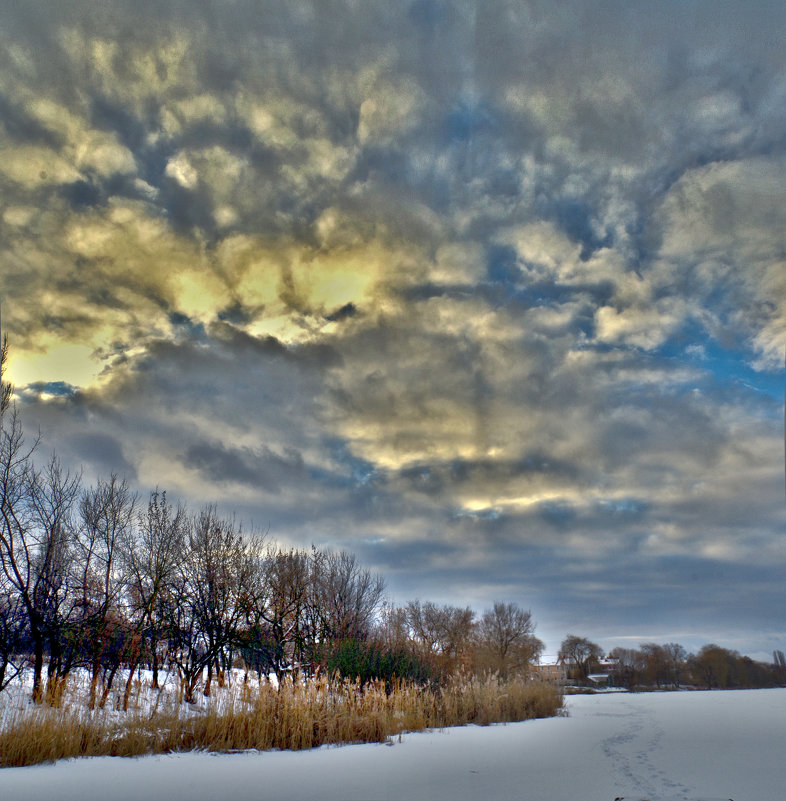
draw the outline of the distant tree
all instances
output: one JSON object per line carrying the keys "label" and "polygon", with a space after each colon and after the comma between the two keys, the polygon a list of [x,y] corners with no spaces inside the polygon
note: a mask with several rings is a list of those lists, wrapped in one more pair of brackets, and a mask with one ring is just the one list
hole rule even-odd
{"label": "distant tree", "polygon": [[670,682],[675,688],[679,688],[681,685],[683,674],[685,670],[687,658],[687,653],[684,647],[678,643],[667,643],[663,646],[668,668],[668,677]]}
{"label": "distant tree", "polygon": [[743,688],[755,688],[777,686],[777,678],[771,666],[765,663],[759,662],[754,660],[748,656],[739,656],[736,661],[735,670],[735,686]]}
{"label": "distant tree", "polygon": [[731,686],[734,680],[734,666],[739,654],[712,643],[703,646],[698,653],[691,661],[691,666],[694,682],[702,685],[709,689],[725,689]]}
{"label": "distant tree", "polygon": [[729,650],[715,644],[709,644],[702,647],[697,655],[688,659],[688,666],[693,682],[698,685],[702,685],[708,689],[720,689],[766,687],[778,686],[783,683],[783,673],[774,665],[756,661],[747,656],[743,656],[735,650]]}
{"label": "distant tree", "polygon": [[640,651],[642,655],[644,664],[643,673],[644,682],[649,685],[654,685],[660,688],[670,684],[671,674],[669,654],[663,646],[656,643],[644,643],[640,645]]}
{"label": "distant tree", "polygon": [[574,635],[568,635],[562,642],[558,655],[558,661],[568,666],[575,680],[584,681],[601,660],[604,654],[602,649],[595,643],[585,638]]}
{"label": "distant tree", "polygon": [[436,667],[449,672],[455,669],[468,653],[474,632],[474,611],[469,607],[460,607],[449,605],[438,605],[432,602],[415,600],[408,603],[406,607],[406,618],[412,639],[421,654],[429,658]]}
{"label": "distant tree", "polygon": [[393,649],[407,649],[411,643],[407,621],[406,608],[385,601],[381,606],[374,631],[374,638],[386,647]]}
{"label": "distant tree", "polygon": [[775,650],[773,653],[773,672],[777,683],[782,685],[786,683],[786,657],[782,650]]}
{"label": "distant tree", "polygon": [[613,664],[612,677],[616,686],[632,689],[643,682],[644,662],[642,653],[636,649],[616,647],[608,654],[608,658]]}
{"label": "distant tree", "polygon": [[543,649],[543,643],[534,636],[535,624],[529,611],[521,610],[516,603],[495,602],[492,608],[484,612],[477,625],[477,637],[481,660],[487,662],[491,668],[503,677],[517,671],[528,670],[530,665],[538,659]]}
{"label": "distant tree", "polygon": [[413,640],[425,655],[435,655],[439,653],[443,624],[443,615],[439,606],[429,601],[422,603],[419,599],[406,603],[406,621]]}

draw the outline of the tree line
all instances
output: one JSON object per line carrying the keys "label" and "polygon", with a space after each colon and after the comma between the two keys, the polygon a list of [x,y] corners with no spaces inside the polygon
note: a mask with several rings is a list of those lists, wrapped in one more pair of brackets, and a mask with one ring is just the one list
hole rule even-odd
{"label": "tree line", "polygon": [[[354,554],[317,549],[280,548],[208,504],[194,514],[157,488],[143,500],[117,474],[83,487],[82,475],[64,467],[55,454],[41,466],[34,457],[40,442],[26,440],[19,414],[10,401],[10,386],[2,384],[0,473],[0,691],[27,667],[32,668],[34,700],[55,696],[75,667],[87,668],[92,676],[89,706],[104,705],[120,674],[125,682],[121,704],[127,709],[135,670],[145,664],[152,672],[152,685],[157,688],[161,669],[177,671],[185,700],[192,700],[201,682],[205,695],[233,664],[280,677],[296,669],[310,676],[322,670],[360,677],[434,679],[459,667],[508,673],[525,669],[543,651],[530,612],[500,601],[477,619],[472,609],[415,600],[399,606],[385,602],[385,579],[358,564]],[[3,340],[2,367],[7,359],[7,340]]]}
{"label": "tree line", "polygon": [[115,474],[87,488],[53,456],[41,469],[35,466],[22,438],[18,418],[13,415],[0,452],[0,503],[3,512],[0,539],[0,690],[28,665],[33,667],[33,698],[52,696],[76,667],[88,667],[92,676],[90,705],[104,705],[118,673],[126,671],[123,707],[127,708],[134,672],[143,664],[152,670],[152,685],[157,688],[162,667],[176,668],[186,700],[192,701],[200,681],[209,695],[212,680],[239,662],[261,674],[283,675],[296,669],[310,676],[322,669],[370,678],[434,678],[461,666],[505,672],[526,667],[542,650],[530,613],[501,601],[476,620],[472,609],[415,600],[399,607],[385,602],[383,578],[358,564],[354,554],[317,549],[282,549],[207,506],[194,514],[157,489],[144,502]]}
{"label": "tree line", "polygon": [[557,659],[566,666],[573,681],[587,684],[589,676],[595,672],[601,672],[610,676],[615,686],[631,689],[643,688],[676,689],[686,686],[714,689],[735,689],[786,686],[786,660],[782,651],[774,651],[772,663],[764,663],[713,643],[702,646],[696,654],[689,653],[678,643],[643,643],[637,648],[615,647],[607,654],[595,643],[584,637],[569,635],[563,640]]}

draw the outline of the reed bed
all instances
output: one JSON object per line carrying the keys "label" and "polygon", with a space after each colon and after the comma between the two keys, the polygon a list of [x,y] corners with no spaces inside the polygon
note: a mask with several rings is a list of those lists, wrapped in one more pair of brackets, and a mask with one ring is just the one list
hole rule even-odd
{"label": "reed bed", "polygon": [[6,711],[0,736],[0,767],[21,766],[79,756],[133,756],[200,749],[218,752],[281,749],[302,750],[328,744],[384,742],[401,733],[454,726],[517,721],[560,714],[563,703],[561,691],[552,684],[521,679],[502,680],[494,676],[457,678],[440,687],[422,687],[400,681],[389,687],[323,679],[309,681],[287,680],[277,687],[264,682],[217,694],[206,707],[196,710],[172,697],[147,708],[141,707],[122,715],[102,710],[91,710],[72,702],[67,693],[58,707],[28,704]]}

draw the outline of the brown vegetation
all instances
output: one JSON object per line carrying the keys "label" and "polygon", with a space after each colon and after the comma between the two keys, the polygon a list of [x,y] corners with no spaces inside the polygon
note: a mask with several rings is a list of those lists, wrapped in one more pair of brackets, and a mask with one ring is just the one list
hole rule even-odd
{"label": "brown vegetation", "polygon": [[207,710],[197,713],[173,699],[156,711],[144,708],[117,716],[101,710],[90,710],[65,698],[59,707],[29,704],[11,713],[0,735],[0,767],[23,766],[70,757],[108,755],[129,756],[201,749],[222,752],[251,749],[306,749],[328,744],[383,742],[401,733],[460,725],[518,721],[558,714],[563,704],[562,694],[554,685],[517,678],[505,681],[493,677],[456,677],[441,687],[424,687],[402,682],[369,684],[364,688],[352,681],[329,682],[326,678],[304,681],[287,679],[278,687],[263,682],[252,688],[245,684],[242,694],[215,694]]}

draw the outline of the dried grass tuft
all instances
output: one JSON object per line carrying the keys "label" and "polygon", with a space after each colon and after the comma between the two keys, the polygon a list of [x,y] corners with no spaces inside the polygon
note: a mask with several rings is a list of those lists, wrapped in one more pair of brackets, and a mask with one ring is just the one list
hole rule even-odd
{"label": "dried grass tuft", "polygon": [[562,694],[555,685],[523,679],[502,680],[493,676],[456,678],[443,687],[432,688],[399,682],[390,687],[344,682],[286,680],[277,688],[264,682],[233,695],[229,688],[216,692],[210,707],[197,713],[173,699],[146,712],[140,708],[120,717],[73,704],[65,694],[57,707],[34,705],[16,710],[7,717],[0,738],[0,767],[21,766],[79,756],[115,755],[130,756],[200,749],[221,752],[255,749],[306,749],[328,744],[383,742],[403,732],[463,725],[518,721],[559,714],[563,703]]}

